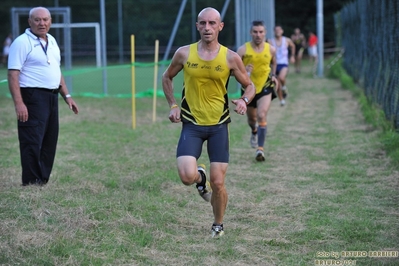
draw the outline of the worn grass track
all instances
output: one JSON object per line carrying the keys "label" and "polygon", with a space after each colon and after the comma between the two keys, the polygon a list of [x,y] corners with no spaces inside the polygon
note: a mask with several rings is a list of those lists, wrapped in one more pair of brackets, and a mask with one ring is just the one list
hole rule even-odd
{"label": "worn grass track", "polygon": [[[152,98],[137,99],[137,130],[131,130],[130,100],[111,98],[76,98],[82,112],[75,117],[62,103],[60,109],[61,129],[55,167],[49,184],[44,187],[21,187],[18,145],[14,110],[11,99],[0,97],[0,265],[314,265],[316,259],[336,259],[324,252],[399,250],[399,171],[386,156],[376,130],[366,124],[351,93],[341,89],[338,81],[326,79],[313,79],[307,67],[302,75],[291,73],[288,82],[289,94],[286,108],[274,101],[268,117],[268,133],[266,143],[266,162],[260,164],[254,160],[255,151],[249,145],[249,129],[244,118],[232,113],[231,136],[231,158],[226,181],[229,199],[225,220],[226,236],[218,240],[210,239],[211,207],[198,196],[193,187],[186,187],[180,183],[175,166],[175,152],[180,126],[169,123],[167,105],[164,99],[158,99],[157,123],[151,123]],[[340,259],[356,261],[356,265],[399,265],[399,258],[341,257]],[[199,161],[210,167],[205,152]]]}

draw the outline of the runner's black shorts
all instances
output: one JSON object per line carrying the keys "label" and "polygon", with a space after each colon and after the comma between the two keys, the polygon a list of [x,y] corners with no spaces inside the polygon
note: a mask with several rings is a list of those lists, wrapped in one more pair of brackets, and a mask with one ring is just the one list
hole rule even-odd
{"label": "runner's black shorts", "polygon": [[[254,108],[257,108],[257,101],[264,96],[269,95],[267,94],[272,94],[271,98],[272,100],[277,97],[277,96],[274,89],[274,82],[273,84],[270,77],[269,77],[266,83],[261,92],[257,93],[254,97],[252,101],[247,105]],[[245,94],[244,93],[244,89],[241,90],[241,95]]]}
{"label": "runner's black shorts", "polygon": [[193,156],[198,160],[201,155],[204,141],[207,141],[207,146],[208,156],[211,163],[214,162],[229,163],[229,124],[227,123],[217,125],[209,126],[202,126],[187,122],[183,122],[182,125],[182,129],[179,140],[176,155],[176,157],[185,156]]}

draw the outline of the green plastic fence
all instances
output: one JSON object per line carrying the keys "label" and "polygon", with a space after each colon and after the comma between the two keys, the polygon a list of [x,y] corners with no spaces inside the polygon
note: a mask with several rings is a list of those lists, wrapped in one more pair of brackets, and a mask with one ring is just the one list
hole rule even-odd
{"label": "green plastic fence", "polygon": [[[104,68],[92,67],[75,67],[71,70],[64,70],[63,74],[66,78],[70,78],[72,83],[72,93],[74,96],[93,97],[113,97],[124,98],[131,97],[132,78],[131,77],[131,64],[120,65],[108,66]],[[135,96],[139,98],[142,97],[152,97],[154,93],[154,63],[143,63],[135,62]],[[6,75],[6,71],[4,68],[0,73],[0,95],[6,95],[10,97],[8,90]],[[183,75],[181,71],[174,79],[175,93],[176,98],[180,98],[183,84]],[[239,97],[237,86],[234,77],[229,84],[229,97]],[[162,61],[158,63],[158,72],[165,70],[170,61]],[[107,81],[107,94],[103,94],[103,73],[106,69]],[[160,81],[157,77],[157,96],[164,97]]]}

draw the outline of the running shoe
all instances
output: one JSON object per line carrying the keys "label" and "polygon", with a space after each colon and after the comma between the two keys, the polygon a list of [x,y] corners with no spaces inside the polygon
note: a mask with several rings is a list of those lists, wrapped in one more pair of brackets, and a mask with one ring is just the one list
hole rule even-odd
{"label": "running shoe", "polygon": [[282,89],[283,97],[284,99],[288,97],[288,90],[286,86],[283,86]]}
{"label": "running shoe", "polygon": [[197,168],[202,178],[202,180],[205,180],[205,185],[203,185],[197,184],[196,187],[200,196],[205,200],[205,201],[210,202],[212,194],[211,186],[210,185],[209,181],[206,180],[206,174],[205,165],[201,164],[199,164]]}
{"label": "running shoe", "polygon": [[258,144],[257,136],[256,132],[255,134],[251,133],[250,142],[252,148],[257,148]]}
{"label": "running shoe", "polygon": [[212,227],[211,231],[212,233],[212,238],[216,238],[220,237],[224,235],[223,224],[219,225],[213,224]]}
{"label": "running shoe", "polygon": [[286,103],[284,99],[280,101],[280,106],[283,106],[281,107],[285,106]]}
{"label": "running shoe", "polygon": [[265,156],[263,150],[258,149],[256,152],[256,161],[265,161]]}

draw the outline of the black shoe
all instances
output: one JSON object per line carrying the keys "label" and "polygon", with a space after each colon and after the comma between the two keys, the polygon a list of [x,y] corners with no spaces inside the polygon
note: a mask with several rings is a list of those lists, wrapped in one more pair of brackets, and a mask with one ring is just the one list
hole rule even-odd
{"label": "black shoe", "polygon": [[218,225],[214,224],[213,223],[211,231],[212,233],[212,238],[217,238],[223,236],[224,234],[223,224]]}
{"label": "black shoe", "polygon": [[200,196],[205,200],[205,201],[210,202],[212,194],[212,189],[211,189],[209,181],[206,180],[206,174],[205,165],[201,164],[199,164],[197,168],[201,176],[203,181],[204,181],[204,185],[197,184],[196,187]]}
{"label": "black shoe", "polygon": [[265,156],[263,150],[258,149],[256,152],[256,161],[265,161]]}

